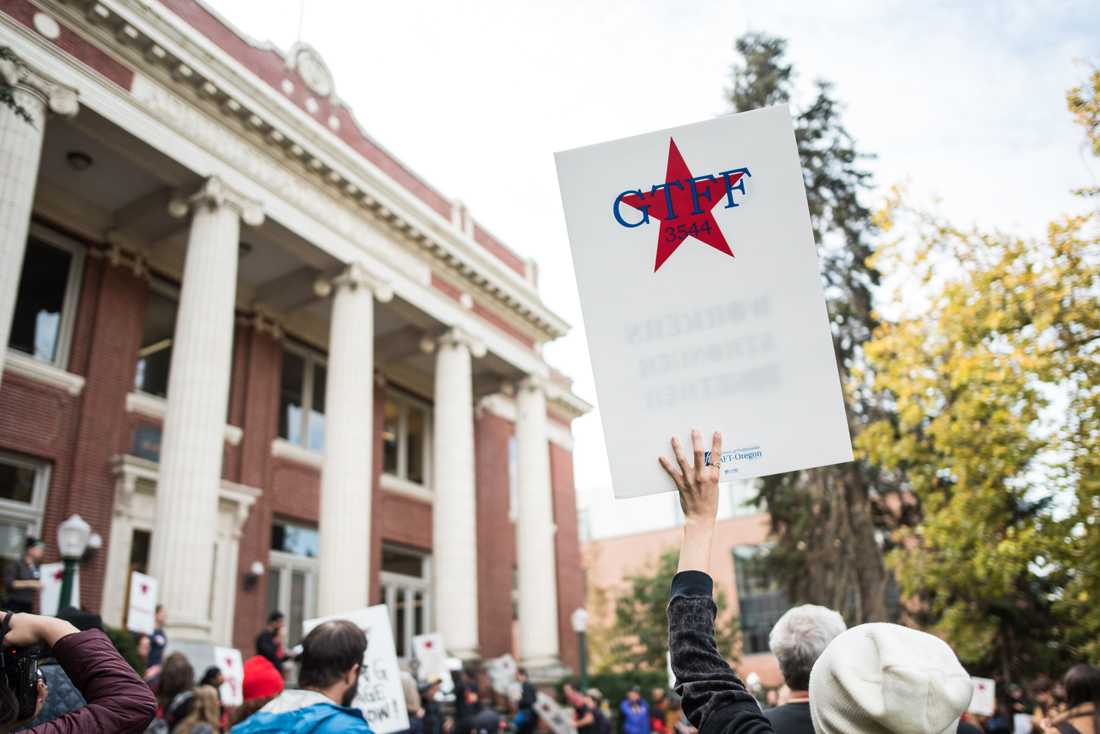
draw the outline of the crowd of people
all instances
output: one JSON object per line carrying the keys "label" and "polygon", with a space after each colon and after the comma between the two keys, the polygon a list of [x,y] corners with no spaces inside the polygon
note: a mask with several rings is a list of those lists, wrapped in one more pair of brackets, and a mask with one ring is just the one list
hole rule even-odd
{"label": "crowd of people", "polygon": [[[718,651],[714,636],[715,603],[709,567],[718,497],[718,469],[705,461],[701,437],[693,431],[691,458],[673,438],[673,459],[659,459],[678,490],[685,519],[678,571],[672,582],[668,607],[670,664],[676,680],[675,691],[630,689],[614,707],[596,688],[582,690],[566,682],[559,691],[564,710],[520,668],[506,693],[493,687],[485,670],[454,671],[447,695],[438,676],[419,681],[407,672],[401,681],[411,734],[535,734],[782,734],[1100,734],[1100,669],[1083,663],[1071,667],[1060,682],[1040,676],[1028,689],[1007,684],[991,716],[971,715],[972,681],[947,643],[924,632],[892,624],[866,624],[848,629],[840,613],[820,606],[804,605],[789,609],[772,628],[769,641],[784,680],[783,688],[765,692],[745,685]],[[136,638],[137,665],[130,665],[103,631],[99,616],[69,607],[56,617],[33,615],[28,606],[39,586],[40,541],[28,539],[23,559],[6,576],[7,609],[0,617],[0,732],[24,730],[44,734],[91,732],[174,734],[269,734],[371,734],[361,709],[354,707],[368,641],[362,629],[348,621],[329,621],[314,627],[293,652],[285,648],[285,616],[274,611],[256,637],[254,653],[243,663],[243,704],[229,707],[220,699],[224,673],[212,665],[199,675],[183,652],[172,650],[165,632],[166,609],[156,608],[154,633]],[[721,456],[721,437],[715,433],[710,455]]]}

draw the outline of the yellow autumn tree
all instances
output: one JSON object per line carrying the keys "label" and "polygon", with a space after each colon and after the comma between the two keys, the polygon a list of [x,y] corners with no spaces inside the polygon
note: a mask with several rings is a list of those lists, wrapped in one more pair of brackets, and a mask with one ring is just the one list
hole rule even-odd
{"label": "yellow autumn tree", "polygon": [[[874,265],[883,272],[898,274],[894,302],[866,349],[866,372],[860,375],[895,410],[859,435],[858,451],[908,490],[919,505],[920,523],[897,532],[897,547],[888,560],[908,601],[911,618],[945,637],[969,666],[1014,679],[1065,666],[1076,656],[1100,651],[1100,213],[1065,216],[1051,222],[1041,240],[956,228],[938,216],[908,206],[896,191],[880,216],[879,225],[895,240],[878,249]],[[1084,87],[1069,91],[1069,104],[1099,156],[1100,72]]]}

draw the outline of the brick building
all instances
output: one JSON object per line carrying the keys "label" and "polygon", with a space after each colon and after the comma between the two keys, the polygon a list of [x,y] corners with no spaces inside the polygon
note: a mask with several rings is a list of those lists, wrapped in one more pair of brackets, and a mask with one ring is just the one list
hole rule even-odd
{"label": "brick building", "polygon": [[541,357],[541,346],[569,328],[539,300],[535,268],[369,137],[334,92],[333,80],[319,53],[302,43],[285,52],[248,39],[197,0],[0,0],[0,43],[19,58],[0,67],[31,123],[0,106],[0,344],[0,470],[0,554],[16,559],[25,533],[54,541],[59,522],[77,512],[104,541],[81,568],[81,601],[115,625],[123,624],[129,573],[139,569],[158,577],[172,636],[248,648],[269,609],[285,611],[294,643],[303,618],[386,602],[402,656],[414,634],[438,629],[452,653],[468,658],[513,653],[533,667],[575,664],[576,640],[567,620],[582,598],[571,450],[571,421],[590,408]]}

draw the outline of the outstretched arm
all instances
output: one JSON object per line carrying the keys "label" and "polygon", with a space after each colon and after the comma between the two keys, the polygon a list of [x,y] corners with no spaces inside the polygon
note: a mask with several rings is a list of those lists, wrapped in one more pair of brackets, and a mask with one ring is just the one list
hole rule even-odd
{"label": "outstretched arm", "polygon": [[689,462],[675,436],[671,441],[675,462],[660,456],[660,464],[676,485],[685,517],[678,570],[672,584],[668,609],[670,658],[676,681],[676,692],[682,697],[684,713],[701,734],[773,734],[773,729],[755,700],[719,652],[715,643],[714,624],[717,608],[713,600],[713,582],[709,574],[711,549],[718,504],[718,487],[720,475],[721,434],[713,433],[710,466],[705,463],[701,434],[692,430],[693,462]]}

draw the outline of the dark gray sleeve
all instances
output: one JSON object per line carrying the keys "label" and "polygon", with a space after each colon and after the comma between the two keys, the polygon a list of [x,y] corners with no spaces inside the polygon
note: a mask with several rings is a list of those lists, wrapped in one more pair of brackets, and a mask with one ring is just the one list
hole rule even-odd
{"label": "dark gray sleeve", "polygon": [[715,643],[714,626],[717,608],[713,600],[713,581],[708,575],[697,571],[686,571],[674,576],[667,612],[669,623],[669,647],[672,667],[676,680],[676,692],[682,699],[684,713],[701,734],[774,734],[773,728],[761,711],[758,704],[719,652]]}

